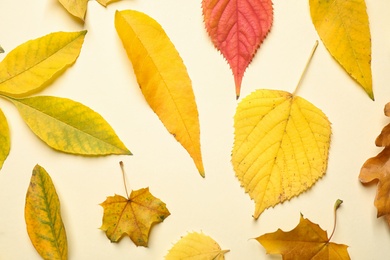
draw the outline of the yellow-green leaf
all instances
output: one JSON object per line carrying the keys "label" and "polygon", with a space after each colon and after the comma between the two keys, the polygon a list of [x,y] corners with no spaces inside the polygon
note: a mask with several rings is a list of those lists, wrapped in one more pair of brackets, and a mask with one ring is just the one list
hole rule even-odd
{"label": "yellow-green leaf", "polygon": [[6,117],[5,116],[2,110],[0,109],[0,156],[0,170],[9,154],[10,148],[10,133],[9,128]]}
{"label": "yellow-green leaf", "polygon": [[64,225],[61,217],[60,204],[55,188],[49,175],[42,166],[36,165],[33,170],[33,171],[26,197],[25,210],[25,218],[28,234],[35,248],[42,257],[44,259],[52,260],[59,259],[67,259],[68,255],[68,250],[66,233]]}
{"label": "yellow-green leaf", "polygon": [[312,186],[326,171],[331,132],[330,122],[322,111],[304,99],[298,96],[294,96],[288,92],[272,90],[257,90],[248,96],[239,103],[234,120],[235,131],[234,136],[234,145],[232,153],[232,163],[237,176],[245,190],[255,202],[255,209],[254,218],[258,218],[261,213],[266,209],[300,194]]}
{"label": "yellow-green leaf", "polygon": [[78,18],[84,21],[86,12],[87,10],[88,0],[59,0],[59,1],[69,13]]}
{"label": "yellow-green leaf", "polygon": [[163,123],[167,129],[188,152],[192,158],[200,174],[204,177],[204,171],[200,146],[200,130],[197,107],[191,81],[189,77],[185,66],[177,51],[161,26],[154,20],[150,17],[140,12],[129,10],[116,12],[115,19],[115,26],[134,68],[138,83],[147,102]]}
{"label": "yellow-green leaf", "polygon": [[78,32],[60,32],[52,33],[37,39],[29,41],[17,47],[9,53],[0,64],[0,93],[9,96],[26,96],[41,89],[57,74],[73,63],[78,57],[85,37],[86,31]]}
{"label": "yellow-green leaf", "polygon": [[131,192],[129,199],[117,195],[109,197],[100,205],[104,208],[103,222],[101,229],[106,232],[107,237],[109,238],[111,242],[118,242],[123,236],[128,235],[133,242],[138,246],[147,246],[148,243],[150,230],[153,225],[161,222],[170,215],[165,203],[159,199],[155,197],[149,192],[149,188],[144,188]]}
{"label": "yellow-green leaf", "polygon": [[23,119],[34,133],[52,148],[63,152],[75,154],[92,155],[125,154],[131,154],[118,137],[110,125],[105,121],[103,117],[91,109],[80,103],[64,98],[45,96],[38,96],[21,99],[10,99],[16,106]]}
{"label": "yellow-green leaf", "polygon": [[221,250],[220,246],[210,237],[202,233],[193,232],[188,234],[184,237],[183,237],[173,246],[165,257],[166,260],[189,259],[215,260],[223,260],[225,252],[226,254],[230,250]]}
{"label": "yellow-green leaf", "polygon": [[310,0],[310,10],[313,23],[322,41],[330,53],[341,65],[347,72],[353,78],[362,86],[371,99],[375,99],[372,88],[371,59],[371,39],[368,16],[366,10],[366,5],[364,0]]}
{"label": "yellow-green leaf", "polygon": [[118,0],[96,0],[96,1],[105,7],[109,4],[113,2],[120,1]]}

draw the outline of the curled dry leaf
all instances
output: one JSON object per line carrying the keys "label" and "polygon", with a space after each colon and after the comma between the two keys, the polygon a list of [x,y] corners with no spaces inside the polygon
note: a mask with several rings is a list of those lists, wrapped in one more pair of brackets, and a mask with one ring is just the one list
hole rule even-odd
{"label": "curled dry leaf", "polygon": [[53,183],[49,175],[43,167],[36,165],[33,170],[33,171],[26,197],[25,210],[25,218],[27,229],[27,231],[33,245],[43,259],[52,260],[65,260],[68,256],[68,248],[65,228],[61,216],[60,203]]}
{"label": "curled dry leaf", "polygon": [[238,98],[240,94],[241,84],[244,73],[246,69],[252,60],[257,50],[267,35],[271,28],[273,20],[273,9],[271,0],[257,0],[253,1],[241,0],[202,0],[202,6],[205,25],[208,33],[214,45],[222,54],[228,62],[233,72],[236,90],[236,97]]}
{"label": "curled dry leaf", "polygon": [[131,10],[117,11],[115,15],[115,26],[118,34],[121,39],[128,56],[132,63],[135,74],[140,88],[147,102],[162,122],[166,128],[187,151],[192,158],[200,174],[204,177],[204,170],[201,153],[200,144],[200,128],[197,107],[191,81],[186,68],[179,54],[161,26],[155,20],[143,13]]}
{"label": "curled dry leaf", "polygon": [[330,53],[352,78],[356,80],[362,87],[372,100],[374,98],[372,87],[371,58],[371,37],[368,18],[365,1],[361,0],[348,1],[342,0],[310,0],[310,10],[313,23],[322,41]]}
{"label": "curled dry leaf", "polygon": [[7,54],[0,64],[0,94],[17,97],[24,97],[43,88],[47,82],[51,80],[56,75],[75,62],[80,53],[87,31],[82,31],[78,32],[60,32],[52,33],[36,39],[28,41],[20,45]]}
{"label": "curled dry leaf", "polygon": [[[363,165],[360,172],[359,177],[360,182],[364,184],[375,182],[378,182],[377,192],[374,204],[378,210],[377,217],[384,217],[390,227],[390,202],[389,198],[390,190],[390,123],[383,128],[380,134],[377,138],[375,142],[376,146],[385,147],[378,155],[367,160]],[[389,116],[390,103],[387,103],[385,107],[385,115]]]}
{"label": "curled dry leaf", "polygon": [[263,89],[254,92],[245,98],[239,104],[234,119],[234,144],[232,154],[232,163],[237,176],[245,190],[255,202],[255,209],[254,218],[258,218],[261,213],[266,209],[300,194],[311,187],[326,172],[328,157],[328,152],[330,144],[331,127],[327,117],[322,111],[304,99],[284,91],[268,90]]}
{"label": "curled dry leaf", "polygon": [[221,250],[220,246],[210,237],[202,233],[193,232],[188,234],[180,239],[169,251],[165,258],[166,260],[189,259],[219,260],[223,260],[225,253],[229,252],[229,250]]}
{"label": "curled dry leaf", "polygon": [[64,98],[45,96],[38,96],[29,98],[19,99],[9,98],[17,108],[23,119],[34,133],[42,140],[51,147],[57,150],[68,153],[86,155],[98,155],[121,154],[130,155],[131,153],[118,137],[110,125],[105,121],[103,117],[91,109],[80,103]]}
{"label": "curled dry leaf", "polygon": [[159,199],[155,197],[150,193],[148,187],[134,191],[132,191],[128,199],[118,195],[108,197],[101,205],[104,208],[103,223],[100,229],[104,231],[111,242],[118,242],[122,237],[126,235],[138,246],[147,246],[149,237],[150,230],[153,224],[162,222],[162,221],[171,214],[166,207],[166,204]]}

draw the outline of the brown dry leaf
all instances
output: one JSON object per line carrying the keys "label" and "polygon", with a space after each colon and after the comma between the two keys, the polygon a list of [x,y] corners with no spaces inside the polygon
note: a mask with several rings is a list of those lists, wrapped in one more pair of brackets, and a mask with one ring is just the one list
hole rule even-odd
{"label": "brown dry leaf", "polygon": [[111,242],[118,242],[123,236],[128,235],[133,242],[138,246],[147,246],[151,226],[155,223],[161,222],[170,215],[165,203],[155,197],[150,193],[148,188],[143,188],[135,191],[132,191],[128,199],[118,195],[108,197],[101,205],[104,209],[103,222],[101,229],[106,232],[107,237],[109,238]]}
{"label": "brown dry leaf", "polygon": [[[380,134],[377,138],[375,142],[376,146],[381,147],[385,147],[378,155],[367,160],[363,165],[360,172],[359,179],[363,184],[378,182],[377,192],[374,204],[378,210],[377,215],[378,218],[384,216],[390,227],[390,123],[383,128]],[[384,110],[385,115],[389,117],[390,103],[387,103]]]}
{"label": "brown dry leaf", "polygon": [[[329,242],[333,234],[328,238],[327,232],[322,229],[319,225],[312,222],[301,215],[299,224],[292,230],[288,232],[285,232],[279,229],[276,232],[263,235],[255,239],[264,246],[268,254],[281,254],[284,259],[296,259],[298,260],[305,259],[327,260],[326,259],[338,260],[350,259],[346,245]],[[335,210],[343,202],[339,199],[335,205]]]}

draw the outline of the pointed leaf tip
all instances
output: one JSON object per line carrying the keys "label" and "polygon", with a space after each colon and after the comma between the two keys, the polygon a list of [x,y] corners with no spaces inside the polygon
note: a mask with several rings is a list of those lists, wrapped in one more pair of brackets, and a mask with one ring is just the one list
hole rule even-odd
{"label": "pointed leaf tip", "polygon": [[236,90],[236,95],[239,96],[240,92],[242,79],[245,71],[252,60],[257,50],[270,31],[273,21],[273,9],[271,0],[260,0],[256,1],[238,0],[233,1],[227,0],[202,0],[202,7],[205,25],[208,33],[214,45],[222,54],[229,64],[233,72]]}
{"label": "pointed leaf tip", "polygon": [[200,139],[200,127],[197,107],[191,81],[186,68],[180,56],[175,47],[159,23],[152,18],[145,14],[137,11],[129,10],[117,11],[115,15],[115,27],[129,58],[133,65],[134,72],[137,78],[138,83],[145,98],[149,105],[159,118],[166,128],[187,151],[193,160],[201,176],[204,176],[204,170],[201,152]]}

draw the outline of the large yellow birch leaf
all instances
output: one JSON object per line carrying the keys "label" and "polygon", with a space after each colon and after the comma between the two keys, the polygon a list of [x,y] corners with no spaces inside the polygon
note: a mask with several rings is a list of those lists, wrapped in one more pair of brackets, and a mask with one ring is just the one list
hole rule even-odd
{"label": "large yellow birch leaf", "polygon": [[68,255],[68,250],[66,233],[64,225],[61,217],[60,202],[56,192],[55,188],[49,175],[43,167],[36,165],[33,170],[33,171],[26,197],[25,210],[25,218],[28,234],[33,245],[43,259],[53,260],[56,259],[67,259]]}
{"label": "large yellow birch leaf", "polygon": [[161,26],[154,20],[150,17],[140,12],[129,10],[124,11],[117,11],[115,15],[115,27],[131,61],[137,78],[138,83],[147,102],[163,123],[167,129],[188,152],[192,158],[200,174],[204,177],[204,171],[200,146],[200,129],[197,108],[191,82],[185,66],[179,54]]}
{"label": "large yellow birch leaf", "polygon": [[188,259],[217,260],[223,260],[225,252],[226,254],[230,250],[221,250],[220,246],[210,237],[202,233],[192,232],[183,237],[173,246],[165,257],[166,260]]}
{"label": "large yellow birch leaf", "polygon": [[310,0],[310,10],[313,23],[322,41],[332,56],[337,60],[350,76],[356,80],[364,89],[371,99],[375,99],[372,88],[371,59],[371,39],[368,16],[366,10],[366,5],[364,0]]}
{"label": "large yellow birch leaf", "polygon": [[1,169],[4,163],[4,162],[8,156],[10,151],[10,133],[8,123],[6,118],[2,110],[0,108],[0,169]]}
{"label": "large yellow birch leaf", "polygon": [[68,66],[75,62],[80,52],[87,31],[82,31],[78,32],[60,32],[52,33],[37,39],[28,41],[12,50],[3,60],[0,64],[0,93],[9,96],[26,96],[43,88],[47,82],[51,80],[55,75],[62,71]]}
{"label": "large yellow birch leaf", "polygon": [[88,0],[58,0],[64,7],[69,13],[78,18],[84,21],[86,12],[87,10]]}
{"label": "large yellow birch leaf", "polygon": [[65,98],[45,96],[39,96],[21,99],[10,99],[17,108],[23,119],[34,133],[49,146],[57,150],[68,153],[86,155],[131,154],[118,137],[110,125],[105,121],[103,117],[96,112],[82,104]]}
{"label": "large yellow birch leaf", "polygon": [[331,132],[330,122],[322,111],[304,99],[298,96],[294,96],[288,92],[272,90],[257,90],[245,98],[239,104],[234,119],[235,132],[234,137],[234,145],[232,153],[232,163],[237,177],[246,191],[255,202],[255,209],[254,218],[258,218],[261,213],[266,209],[300,194],[312,186],[326,171]]}

